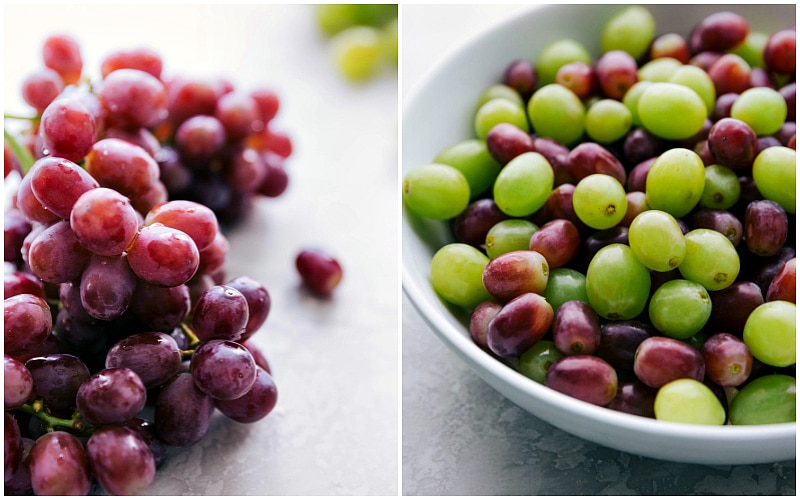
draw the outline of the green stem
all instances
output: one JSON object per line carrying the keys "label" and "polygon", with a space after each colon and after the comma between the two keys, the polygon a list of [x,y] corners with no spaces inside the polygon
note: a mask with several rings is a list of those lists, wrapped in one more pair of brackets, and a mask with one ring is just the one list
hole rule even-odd
{"label": "green stem", "polygon": [[189,338],[189,347],[193,349],[201,342],[188,324],[181,322],[180,326],[185,335]]}
{"label": "green stem", "polygon": [[27,116],[8,114],[4,114],[4,119],[22,120],[33,121],[37,120],[40,117],[36,116]]}
{"label": "green stem", "polygon": [[18,408],[20,410],[31,415],[35,416],[47,424],[48,431],[52,431],[56,428],[63,428],[72,430],[84,435],[91,435],[94,430],[92,426],[88,425],[82,420],[77,412],[69,419],[62,418],[51,415],[45,408],[41,400],[37,400],[30,404],[25,404]]}
{"label": "green stem", "polygon": [[13,136],[4,129],[4,139],[8,144],[17,159],[24,174],[28,172],[34,163],[35,159],[29,150],[21,145]]}

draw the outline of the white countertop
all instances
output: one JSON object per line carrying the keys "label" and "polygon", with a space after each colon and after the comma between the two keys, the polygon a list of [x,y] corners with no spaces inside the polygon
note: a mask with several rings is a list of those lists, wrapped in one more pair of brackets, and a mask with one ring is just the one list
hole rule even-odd
{"label": "white countertop", "polygon": [[[324,41],[318,34],[309,5],[278,6],[94,5],[79,7],[51,5],[5,6],[4,98],[6,111],[20,111],[19,85],[26,72],[41,66],[40,46],[46,35],[58,31],[70,32],[82,43],[87,69],[99,72],[99,59],[113,49],[147,45],[163,54],[166,72],[226,76],[243,89],[262,83],[276,90],[282,102],[276,123],[293,139],[294,153],[288,161],[290,187],[281,198],[264,200],[245,224],[229,234],[231,247],[227,270],[231,277],[247,274],[261,281],[271,293],[272,310],[263,330],[253,338],[270,362],[279,393],[276,409],[262,421],[249,425],[236,424],[217,413],[205,438],[195,447],[173,450],[147,495],[394,495],[398,491],[399,395],[399,311],[397,141],[397,71],[392,69],[365,85],[349,85],[334,72]],[[294,255],[305,245],[319,245],[334,254],[344,268],[344,278],[331,301],[315,299],[300,289]]]}
{"label": "white countertop", "polygon": [[[403,302],[402,385],[402,490],[405,495],[701,495],[794,495],[796,491],[796,461],[750,466],[696,466],[648,459],[603,447],[568,434],[516,406],[489,386],[439,340],[404,296]],[[403,34],[402,85],[403,95],[407,95],[435,63],[462,43],[489,26],[529,6],[487,5],[404,5],[402,11]]]}

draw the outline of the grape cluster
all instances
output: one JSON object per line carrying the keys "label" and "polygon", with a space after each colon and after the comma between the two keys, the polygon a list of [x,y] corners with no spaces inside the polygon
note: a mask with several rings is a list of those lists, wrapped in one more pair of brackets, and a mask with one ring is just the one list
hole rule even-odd
{"label": "grape cluster", "polygon": [[432,161],[406,171],[401,194],[409,216],[448,221],[454,241],[437,250],[430,265],[431,287],[444,301],[468,311],[470,336],[482,349],[547,387],[592,404],[660,420],[709,424],[759,424],[795,421],[795,191],[796,169],[795,100],[795,28],[768,33],[752,31],[745,18],[732,12],[718,12],[700,20],[687,34],[656,32],[656,19],[643,7],[633,6],[622,9],[603,26],[597,59],[576,39],[560,39],[542,47],[536,60],[516,59],[502,67],[497,82],[480,92],[473,117],[474,136],[443,148]]}
{"label": "grape cluster", "polygon": [[398,67],[398,4],[320,4],[314,6],[315,21],[320,32],[329,39],[329,45],[334,66],[341,76],[351,82],[365,82],[376,77],[387,66]]}
{"label": "grape cluster", "polygon": [[219,82],[209,86],[193,80],[161,79],[161,58],[149,51],[115,52],[102,62],[102,80],[94,85],[81,81],[83,71],[79,48],[72,38],[52,35],[44,44],[44,68],[23,82],[23,97],[37,112],[19,140],[6,133],[5,182],[11,201],[5,212],[4,350],[5,486],[6,494],[86,495],[98,484],[107,494],[130,495],[146,492],[171,447],[189,447],[203,439],[215,411],[239,423],[255,423],[270,414],[277,401],[277,388],[267,360],[250,339],[265,324],[272,303],[267,288],[249,276],[227,277],[225,266],[229,248],[222,220],[232,224],[245,214],[242,202],[256,195],[276,196],[287,186],[283,162],[292,150],[287,137],[269,127],[279,105],[275,94],[262,90],[247,95]]}

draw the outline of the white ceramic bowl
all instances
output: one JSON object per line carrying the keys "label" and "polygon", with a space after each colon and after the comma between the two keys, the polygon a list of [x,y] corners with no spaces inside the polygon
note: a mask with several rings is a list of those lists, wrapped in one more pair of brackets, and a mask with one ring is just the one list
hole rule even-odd
{"label": "white ceramic bowl", "polygon": [[[403,288],[412,303],[439,338],[475,370],[480,377],[513,402],[540,418],[572,434],[612,448],[648,457],[688,463],[717,464],[762,463],[794,459],[796,454],[796,423],[756,426],[706,426],[670,423],[626,414],[589,404],[556,392],[527,378],[482,350],[472,342],[466,325],[468,318],[441,301],[431,288],[429,278],[430,261],[436,250],[452,240],[446,223],[422,220],[405,213],[402,228]],[[526,57],[533,60],[543,45],[557,39],[569,37],[581,41],[596,57],[599,36],[604,20],[622,7],[610,5],[550,5],[533,8],[523,15],[508,20],[469,40],[427,75],[404,101],[402,135],[402,172],[417,165],[430,162],[441,149],[457,141],[473,137],[472,117],[479,92],[490,84],[497,83],[506,64],[515,58]],[[658,33],[675,32],[686,34],[701,17],[723,8],[715,5],[646,5],[656,19]],[[724,8],[746,15],[752,30],[770,31],[792,25],[795,18],[795,5],[763,6],[729,5]]]}

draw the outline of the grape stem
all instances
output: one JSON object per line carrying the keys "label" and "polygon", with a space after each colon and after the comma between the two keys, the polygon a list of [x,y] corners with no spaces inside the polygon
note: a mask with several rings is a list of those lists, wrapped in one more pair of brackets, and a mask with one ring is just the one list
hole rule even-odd
{"label": "grape stem", "polygon": [[72,416],[70,419],[55,417],[46,408],[41,400],[36,400],[31,404],[26,403],[17,409],[36,417],[43,421],[47,426],[47,431],[50,432],[54,431],[56,427],[69,429],[83,435],[91,435],[95,429],[83,421],[77,411]]}
{"label": "grape stem", "polygon": [[201,342],[197,336],[193,331],[190,326],[182,322],[180,325],[181,329],[189,340],[189,349],[181,351],[183,361],[184,360],[191,359],[195,349]]}
{"label": "grape stem", "polygon": [[[29,150],[24,147],[9,133],[4,128],[4,139],[17,159],[24,174],[28,172],[34,163],[35,159]],[[8,117],[8,114],[3,116]]]}

